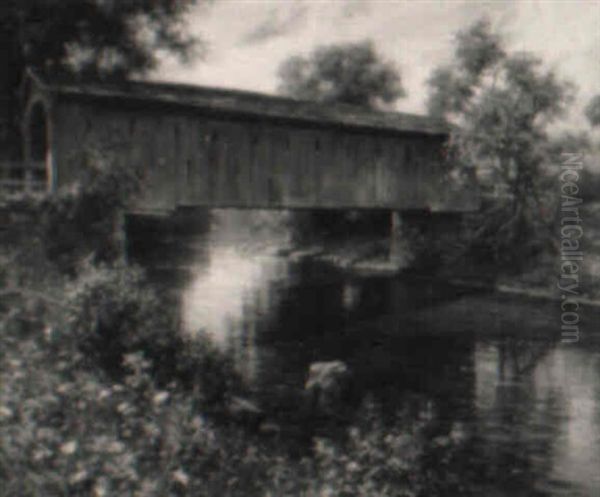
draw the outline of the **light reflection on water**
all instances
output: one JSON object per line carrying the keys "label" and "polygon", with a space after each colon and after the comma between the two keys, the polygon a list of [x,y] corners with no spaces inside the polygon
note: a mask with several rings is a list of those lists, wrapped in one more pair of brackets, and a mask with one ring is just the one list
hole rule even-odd
{"label": "light reflection on water", "polygon": [[[251,384],[257,381],[256,372],[257,363],[256,330],[259,320],[267,315],[274,303],[274,296],[270,290],[269,282],[286,279],[288,266],[283,259],[270,256],[265,257],[240,254],[238,250],[232,247],[217,248],[213,246],[210,250],[210,264],[208,268],[196,270],[191,283],[182,291],[181,304],[182,327],[190,334],[201,332],[210,337],[215,344],[233,355],[235,363],[247,382]],[[247,320],[249,314],[254,318]]]}
{"label": "light reflection on water", "polygon": [[467,293],[439,283],[400,280],[393,277],[354,277],[314,263],[294,261],[276,252],[291,241],[280,218],[276,237],[272,239],[248,224],[248,214],[220,214],[221,219],[206,238],[201,265],[191,265],[189,282],[180,286],[182,323],[191,334],[203,330],[232,355],[242,375],[261,398],[283,387],[301,390],[309,363],[316,360],[344,359],[353,369],[358,387],[392,408],[400,408],[410,395],[424,399],[422,406],[436,405],[439,417],[451,424],[460,423],[470,435],[469,459],[482,466],[481,475],[492,495],[600,495],[600,346],[595,338],[592,318],[587,327],[590,340],[581,345],[563,345],[554,340],[559,321],[556,306],[477,293]]}

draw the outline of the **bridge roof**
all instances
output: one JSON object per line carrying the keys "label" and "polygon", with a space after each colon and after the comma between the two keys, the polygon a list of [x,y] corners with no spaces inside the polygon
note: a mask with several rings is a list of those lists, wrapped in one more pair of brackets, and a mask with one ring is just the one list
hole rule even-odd
{"label": "bridge roof", "polygon": [[116,82],[80,81],[62,78],[40,78],[31,72],[30,76],[46,91],[61,95],[99,99],[113,99],[173,105],[224,113],[293,121],[310,122],[317,124],[349,127],[368,128],[397,133],[414,133],[430,135],[447,135],[450,129],[447,123],[442,120],[420,115],[394,112],[371,111],[349,105],[337,104],[325,104],[245,91],[169,83],[132,81]]}

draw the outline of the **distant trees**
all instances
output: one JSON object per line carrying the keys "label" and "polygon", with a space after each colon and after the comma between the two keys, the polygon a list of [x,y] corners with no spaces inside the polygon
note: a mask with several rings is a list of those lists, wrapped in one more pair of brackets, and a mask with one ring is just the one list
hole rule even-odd
{"label": "distant trees", "polygon": [[281,93],[300,99],[329,103],[343,103],[376,109],[380,109],[390,105],[405,94],[402,84],[399,70],[391,63],[385,60],[376,51],[373,42],[367,40],[359,42],[329,45],[316,48],[308,57],[294,56],[285,61],[279,68],[280,86]]}
{"label": "distant trees", "polygon": [[191,54],[196,41],[184,31],[185,16],[196,0],[129,0],[125,1],[107,0],[3,0],[0,4],[0,65],[3,69],[0,73],[0,110],[4,111],[4,118],[14,125],[16,107],[15,94],[26,66],[36,67],[40,72],[48,71],[108,77],[124,77],[133,73],[142,73],[154,67],[157,61],[157,54],[162,51],[176,54],[185,58]]}
{"label": "distant trees", "polygon": [[447,118],[455,125],[451,142],[452,158],[459,171],[485,171],[491,183],[505,186],[510,199],[500,212],[489,212],[483,218],[478,234],[480,239],[486,237],[499,257],[514,256],[517,249],[521,251],[531,243],[552,240],[552,221],[543,215],[548,212],[543,196],[545,178],[542,172],[545,165],[552,162],[549,152],[552,142],[548,134],[548,125],[562,115],[571,100],[571,85],[559,79],[552,71],[544,69],[540,60],[529,53],[508,53],[500,36],[493,32],[488,21],[480,20],[456,35],[456,46],[452,63],[435,70],[429,81],[430,93],[428,104],[430,114]]}

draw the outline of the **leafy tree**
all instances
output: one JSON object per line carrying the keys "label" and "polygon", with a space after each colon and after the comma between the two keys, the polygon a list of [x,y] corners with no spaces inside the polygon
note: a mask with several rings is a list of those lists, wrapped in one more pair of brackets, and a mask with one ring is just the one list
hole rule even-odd
{"label": "leafy tree", "polygon": [[585,114],[590,124],[594,127],[600,127],[600,94],[593,97],[587,105],[585,110]]}
{"label": "leafy tree", "polygon": [[284,62],[279,69],[279,75],[281,79],[280,91],[284,94],[300,99],[331,103],[346,103],[371,108],[380,108],[392,104],[405,93],[402,87],[400,74],[393,64],[382,59],[371,41],[366,40],[361,42],[322,46],[314,50],[308,57],[294,56]]}
{"label": "leafy tree", "polygon": [[190,56],[196,40],[185,33],[184,26],[185,15],[196,0],[3,0],[0,4],[0,64],[4,69],[0,73],[0,110],[4,111],[4,117],[14,129],[17,109],[16,94],[26,66],[31,66],[42,72],[62,72],[103,77],[124,77],[133,73],[143,73],[156,65],[158,51],[164,51],[186,57]]}
{"label": "leafy tree", "polygon": [[546,165],[552,162],[549,152],[552,144],[547,126],[563,114],[571,100],[571,85],[560,80],[552,71],[544,69],[540,60],[528,53],[507,53],[501,37],[493,32],[488,21],[482,19],[457,35],[454,61],[449,65],[438,68],[429,80],[430,94],[428,105],[431,114],[448,119],[454,124],[451,140],[452,159],[460,172],[484,172],[490,184],[503,186],[509,200],[503,203],[492,202],[493,210],[485,212],[475,236],[478,240],[487,239],[488,247],[493,247],[497,257],[515,257],[520,250],[552,240],[553,219],[543,216],[548,212],[544,196],[548,184],[548,176],[543,174]]}

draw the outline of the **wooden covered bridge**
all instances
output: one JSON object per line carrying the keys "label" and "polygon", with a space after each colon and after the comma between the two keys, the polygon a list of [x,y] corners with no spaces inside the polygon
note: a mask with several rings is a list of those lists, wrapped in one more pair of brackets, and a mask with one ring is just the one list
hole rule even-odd
{"label": "wooden covered bridge", "polygon": [[197,206],[214,208],[351,209],[427,210],[433,212],[463,211],[473,206],[473,199],[467,195],[450,192],[442,152],[449,131],[445,123],[424,116],[368,111],[341,105],[331,106],[253,93],[182,85],[141,82],[107,83],[44,79],[29,71],[23,85],[23,112],[24,162],[10,172],[12,184],[21,182],[23,187],[54,190],[73,181],[81,166],[77,152],[90,147],[111,148],[120,161],[143,172],[146,187],[136,206],[137,210],[171,210],[179,206]]}

